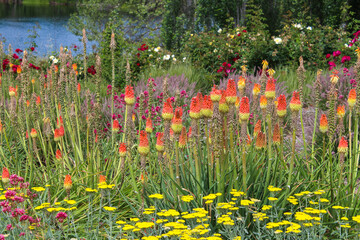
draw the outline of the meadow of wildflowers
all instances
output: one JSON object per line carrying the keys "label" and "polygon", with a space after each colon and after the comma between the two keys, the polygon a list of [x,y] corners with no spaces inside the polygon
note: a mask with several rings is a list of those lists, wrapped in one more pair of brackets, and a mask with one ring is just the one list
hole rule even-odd
{"label": "meadow of wildflowers", "polygon": [[[343,76],[334,68],[329,76],[318,71],[313,84],[311,102],[304,97],[304,65],[301,56],[297,76],[299,89],[289,94],[275,78],[275,72],[264,59],[261,74],[253,77],[243,65],[240,74],[221,82],[220,86],[214,85],[210,92],[197,92],[183,78],[180,83],[166,77],[137,84],[127,80],[125,89],[115,89],[114,78],[105,97],[100,94],[102,75],[100,57],[96,57],[96,65],[86,66],[86,39],[84,30],[84,61],[81,67],[74,62],[70,51],[60,50],[59,59],[44,71],[30,66],[26,50],[21,53],[21,60],[15,68],[4,52],[0,52],[2,63],[0,101],[0,163],[2,168],[0,202],[0,239],[207,239],[211,240],[232,239],[358,239],[360,226],[359,197],[359,127],[360,103],[357,99],[360,90],[360,52],[357,48],[358,60],[353,69],[355,78],[350,81],[342,81]],[[305,131],[306,122],[303,113],[305,106],[314,108],[312,131]],[[78,81],[80,68],[89,72]],[[339,98],[339,88],[344,96]]]}

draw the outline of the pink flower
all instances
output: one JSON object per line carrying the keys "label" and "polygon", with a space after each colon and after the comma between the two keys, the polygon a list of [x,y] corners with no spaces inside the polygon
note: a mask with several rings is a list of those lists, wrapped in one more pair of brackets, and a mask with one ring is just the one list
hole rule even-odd
{"label": "pink flower", "polygon": [[67,214],[64,212],[60,212],[56,215],[56,219],[61,223],[67,218]]}
{"label": "pink flower", "polygon": [[349,56],[343,56],[341,60],[341,63],[343,63],[347,61],[350,61],[351,59],[351,57]]}
{"label": "pink flower", "polygon": [[338,50],[333,52],[333,56],[336,57],[340,55],[341,55],[341,51]]}
{"label": "pink flower", "polygon": [[[8,224],[6,227],[7,231],[9,231],[13,229],[12,224]],[[0,237],[0,239],[1,239],[1,238]]]}

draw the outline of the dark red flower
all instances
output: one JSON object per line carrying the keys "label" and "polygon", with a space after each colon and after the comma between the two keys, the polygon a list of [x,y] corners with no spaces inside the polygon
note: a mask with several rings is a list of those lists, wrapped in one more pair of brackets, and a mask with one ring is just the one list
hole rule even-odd
{"label": "dark red flower", "polygon": [[12,57],[15,59],[19,59],[19,56],[17,54],[13,54]]}
{"label": "dark red flower", "polygon": [[19,53],[24,51],[20,49],[17,49],[16,48],[15,52]]}
{"label": "dark red flower", "polygon": [[349,56],[343,56],[341,60],[341,63],[343,63],[347,61],[350,61],[351,59],[351,57]]}
{"label": "dark red flower", "polygon": [[30,50],[33,51],[36,49],[33,47],[31,47]]}
{"label": "dark red flower", "polygon": [[93,75],[97,74],[96,73],[96,71],[94,65],[90,66],[87,70],[87,72]]}
{"label": "dark red flower", "polygon": [[326,59],[330,58],[331,56],[331,54],[326,54]]}

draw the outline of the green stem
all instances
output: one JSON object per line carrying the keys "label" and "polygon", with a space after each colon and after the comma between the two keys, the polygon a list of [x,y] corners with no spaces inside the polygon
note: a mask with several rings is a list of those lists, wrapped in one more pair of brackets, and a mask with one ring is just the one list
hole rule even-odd
{"label": "green stem", "polygon": [[300,111],[300,118],[301,124],[302,134],[304,149],[305,158],[307,159],[307,146],[305,136],[304,125],[303,121],[302,108]]}

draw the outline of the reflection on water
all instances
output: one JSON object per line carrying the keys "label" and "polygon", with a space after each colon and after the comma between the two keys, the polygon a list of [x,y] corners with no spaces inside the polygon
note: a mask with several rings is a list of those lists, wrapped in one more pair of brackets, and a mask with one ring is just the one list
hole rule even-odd
{"label": "reflection on water", "polygon": [[[54,51],[58,51],[61,45],[69,47],[73,45],[81,45],[80,37],[74,35],[66,29],[66,25],[71,13],[75,12],[75,7],[73,6],[55,5],[20,5],[0,3],[0,36],[5,39],[5,43],[6,45],[10,43],[14,49],[18,48],[22,49],[29,48],[31,40],[28,36],[33,33],[29,32],[28,31],[38,24],[41,28],[36,30],[38,37],[34,40],[38,46],[35,52],[39,55],[44,55],[49,54]],[[91,50],[90,46],[88,49]]]}

